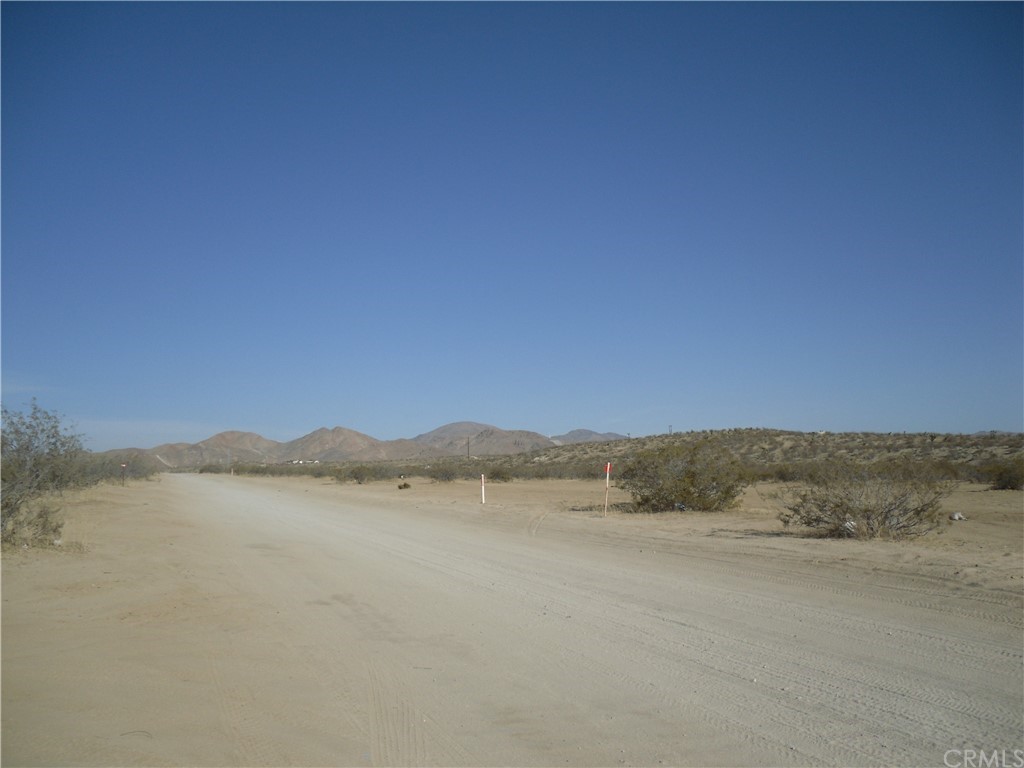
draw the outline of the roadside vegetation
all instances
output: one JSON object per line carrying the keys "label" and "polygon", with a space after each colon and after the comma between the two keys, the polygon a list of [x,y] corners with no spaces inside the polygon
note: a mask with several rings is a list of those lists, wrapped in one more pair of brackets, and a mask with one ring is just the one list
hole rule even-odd
{"label": "roadside vegetation", "polygon": [[1000,461],[993,461],[981,467],[980,474],[990,483],[993,490],[1024,490],[1024,456],[1008,457]]}
{"label": "roadside vegetation", "polygon": [[738,461],[724,448],[709,437],[694,443],[662,447],[638,453],[623,469],[618,479],[618,485],[630,493],[633,499],[636,512],[660,512],[672,510],[720,511],[733,507],[749,480]]}
{"label": "roadside vegetation", "polygon": [[817,476],[823,466],[838,460],[861,464],[891,461],[906,461],[948,468],[960,481],[990,484],[994,487],[1020,489],[1024,483],[1024,433],[985,433],[970,435],[922,433],[810,433],[751,428],[666,434],[608,442],[582,443],[511,455],[430,457],[404,460],[279,464],[211,462],[197,469],[201,471],[285,476],[302,475],[358,481],[352,471],[359,467],[371,467],[363,481],[390,480],[405,475],[443,480],[470,479],[501,474],[510,479],[580,479],[603,478],[605,462],[614,463],[613,481],[635,456],[673,446],[685,447],[709,441],[736,460],[749,482],[794,482]]}
{"label": "roadside vegetation", "polygon": [[[615,464],[611,480],[632,496],[630,511],[651,513],[687,510],[713,512],[731,508],[749,483],[777,483],[786,510],[779,516],[783,524],[828,536],[860,538],[917,536],[936,527],[942,500],[961,482],[987,483],[993,490],[1024,490],[1024,433],[987,433],[972,435],[846,433],[802,433],[754,428],[670,434],[600,443],[585,443],[501,456],[430,457],[417,460],[330,463],[268,464],[212,462],[191,471],[270,476],[312,476],[349,484],[400,480],[399,487],[409,488],[406,478],[419,477],[440,483],[487,478],[490,483],[543,479],[603,480],[606,461]],[[82,436],[67,428],[59,415],[43,409],[34,401],[26,413],[2,409],[2,484],[0,529],[4,543],[46,544],[59,540],[61,531],[60,496],[64,491],[103,482],[149,477],[167,469],[145,451],[116,451],[94,454],[84,449]]]}
{"label": "roadside vegetation", "polygon": [[1024,434],[998,432],[963,435],[928,433],[808,433],[761,429],[730,429],[668,434],[609,442],[583,443],[503,456],[458,456],[370,462],[279,464],[209,463],[199,471],[274,476],[309,475],[347,483],[394,481],[407,487],[406,478],[419,477],[440,483],[478,479],[482,473],[491,483],[543,479],[603,480],[606,461],[613,462],[612,482],[632,495],[628,511],[652,513],[683,510],[713,512],[731,508],[747,485],[758,483],[776,484],[786,510],[781,517],[784,526],[818,535],[857,538],[879,537],[900,538],[920,535],[935,527],[942,501],[958,482],[984,483],[994,490],[1024,489]]}
{"label": "roadside vegetation", "polygon": [[113,479],[148,477],[156,471],[151,459],[145,458],[128,463],[111,454],[93,454],[83,448],[82,437],[66,426],[59,415],[41,408],[34,399],[28,412],[9,411],[5,406],[0,411],[0,434],[2,457],[0,464],[0,536],[4,544],[18,543],[33,546],[50,545],[59,541],[63,524],[59,503],[60,496],[66,491]]}
{"label": "roadside vegetation", "polygon": [[362,483],[417,477],[427,478],[435,482],[478,479],[482,473],[491,482],[511,482],[515,480],[550,479],[586,479],[603,478],[604,464],[576,462],[559,463],[550,465],[524,463],[520,455],[492,456],[481,459],[461,457],[443,457],[419,461],[338,462],[334,463],[272,464],[233,462],[230,466],[223,463],[208,463],[194,470],[203,473],[233,473],[241,475],[277,477],[306,477],[329,478],[342,482]]}
{"label": "roadside vegetation", "polygon": [[907,461],[885,461],[859,465],[849,461],[834,461],[821,464],[801,484],[789,486],[779,494],[786,507],[779,517],[784,526],[796,525],[811,529],[829,537],[870,539],[875,538],[898,539],[922,535],[936,528],[940,521],[942,500],[952,494],[960,482],[949,466]]}

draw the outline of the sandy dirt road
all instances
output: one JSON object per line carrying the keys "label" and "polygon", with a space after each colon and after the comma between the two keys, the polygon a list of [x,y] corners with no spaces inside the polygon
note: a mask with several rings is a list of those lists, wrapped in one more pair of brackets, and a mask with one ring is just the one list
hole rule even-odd
{"label": "sandy dirt road", "polygon": [[319,481],[166,474],[157,482],[97,489],[69,505],[66,552],[9,553],[3,560],[3,765],[439,765],[443,766],[790,765],[943,765],[964,749],[1012,751],[1022,749],[1022,614],[1019,543],[989,544],[985,552],[794,540],[763,531],[688,529],[682,518],[657,522],[571,510],[572,487],[515,483],[490,489],[485,507],[471,485],[358,488]]}

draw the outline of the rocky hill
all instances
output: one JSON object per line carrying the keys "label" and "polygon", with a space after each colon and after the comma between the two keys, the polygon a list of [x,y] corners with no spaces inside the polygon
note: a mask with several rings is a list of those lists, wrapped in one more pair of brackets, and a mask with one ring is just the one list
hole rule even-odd
{"label": "rocky hill", "polygon": [[600,442],[607,442],[626,439],[625,435],[614,433],[598,433],[590,430],[582,429],[577,429],[563,435],[554,436],[550,439],[557,445],[567,445],[583,443]]}
{"label": "rocky hill", "polygon": [[520,472],[527,466],[534,476],[577,476],[582,468],[597,473],[610,460],[618,467],[641,451],[713,438],[747,467],[763,467],[775,471],[821,460],[844,459],[862,462],[897,459],[945,463],[962,468],[981,468],[994,462],[1024,459],[1024,433],[992,432],[972,434],[904,433],[853,433],[801,432],[757,428],[678,433],[600,441],[598,437],[612,437],[580,429],[551,439],[534,432],[507,430],[474,422],[456,422],[410,439],[382,441],[346,428],[320,429],[290,442],[276,442],[248,432],[224,432],[195,444],[166,444],[149,450],[129,449],[105,452],[105,458],[164,469],[186,469],[213,465],[369,462],[401,463],[403,467],[435,465],[443,457],[445,466],[470,468],[477,473],[483,458],[488,467]]}
{"label": "rocky hill", "polygon": [[[777,467],[833,459],[842,459],[857,462],[896,460],[937,462],[961,466],[977,466],[1024,456],[1024,433],[990,432],[971,434],[911,433],[851,433],[809,432],[756,428],[731,429],[654,435],[603,443],[580,442],[556,447],[525,458],[535,465],[568,465],[579,464],[599,466],[606,461],[623,462],[639,452],[710,439],[726,449],[745,466]],[[523,457],[510,456],[501,460],[501,466],[516,464]]]}
{"label": "rocky hill", "polygon": [[525,430],[506,430],[490,425],[473,422],[454,422],[414,438],[383,441],[345,427],[321,428],[297,439],[285,442],[274,441],[251,432],[225,431],[199,442],[166,444],[132,453],[151,457],[167,468],[187,468],[213,464],[251,463],[272,464],[288,463],[402,460],[449,456],[490,456],[523,453],[571,443],[621,439],[622,435],[602,434],[581,429],[553,438]]}

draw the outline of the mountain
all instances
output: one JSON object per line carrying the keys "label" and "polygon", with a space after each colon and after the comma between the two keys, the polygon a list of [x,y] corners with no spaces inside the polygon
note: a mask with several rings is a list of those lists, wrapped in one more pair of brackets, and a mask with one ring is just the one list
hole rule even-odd
{"label": "mountain", "polygon": [[585,429],[575,429],[563,435],[554,436],[550,439],[558,445],[563,445],[594,442],[608,442],[618,440],[627,439],[627,436],[615,433],[599,433]]}
{"label": "mountain", "polygon": [[215,451],[222,449],[230,450],[241,456],[254,459],[273,456],[280,447],[280,443],[250,432],[226,431],[213,436],[197,444],[206,450]]}
{"label": "mountain", "polygon": [[331,429],[321,428],[300,438],[283,444],[278,454],[280,460],[304,460],[343,461],[351,459],[378,459],[385,458],[382,442],[365,434],[341,427]]}
{"label": "mountain", "polygon": [[554,446],[555,442],[538,433],[519,430],[508,431],[490,425],[473,422],[456,422],[416,437],[413,441],[428,447],[444,455],[501,455],[524,452]]}
{"label": "mountain", "polygon": [[448,454],[465,454],[466,442],[482,432],[498,429],[493,426],[474,422],[464,421],[445,425],[427,433],[419,435],[412,439],[416,443],[438,449]]}
{"label": "mountain", "polygon": [[165,444],[141,452],[154,458],[167,468],[199,467],[206,464],[373,461],[471,455],[478,456],[515,454],[573,443],[621,439],[619,435],[601,434],[587,430],[576,430],[555,438],[524,430],[504,430],[492,425],[465,421],[452,423],[410,439],[383,441],[345,427],[321,428],[292,441],[278,442],[250,432],[226,431],[194,444],[182,443]]}
{"label": "mountain", "polygon": [[525,452],[552,447],[556,444],[548,438],[538,433],[521,430],[508,431],[495,428],[485,430],[471,437],[468,442],[469,454],[474,455],[504,455]]}
{"label": "mountain", "polygon": [[230,462],[259,463],[276,461],[277,452],[281,444],[254,433],[233,431],[228,431],[213,436],[195,444],[182,443],[164,444],[144,452],[155,457],[164,465],[170,467],[200,466],[209,463],[225,463]]}

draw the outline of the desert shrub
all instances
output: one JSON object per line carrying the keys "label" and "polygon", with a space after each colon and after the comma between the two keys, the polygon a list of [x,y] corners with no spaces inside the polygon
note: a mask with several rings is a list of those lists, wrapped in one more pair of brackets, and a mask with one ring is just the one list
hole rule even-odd
{"label": "desert shrub", "polygon": [[639,453],[623,468],[616,484],[631,493],[636,511],[659,512],[681,508],[705,511],[717,511],[726,509],[734,505],[746,482],[743,470],[728,451],[712,441],[705,439],[686,445],[672,445]]}
{"label": "desert shrub", "polygon": [[26,503],[10,516],[6,522],[3,539],[6,544],[21,544],[31,546],[42,546],[59,545],[64,522],[60,508],[41,500],[33,500]]}
{"label": "desert shrub", "polygon": [[524,480],[533,479],[549,479],[560,476],[559,472],[564,469],[564,465],[553,465],[544,463],[534,464],[533,463],[517,466],[514,471],[516,477]]}
{"label": "desert shrub", "polygon": [[373,478],[373,472],[372,468],[366,465],[358,465],[348,469],[346,473],[349,479],[353,480],[358,484],[364,484]]}
{"label": "desert shrub", "polygon": [[826,536],[863,539],[883,537],[896,539],[920,535],[932,530],[939,522],[941,501],[955,490],[957,482],[944,468],[928,463],[888,462],[862,464],[837,460],[819,464],[802,486],[787,489],[783,494],[786,508],[779,516],[785,526],[796,524],[816,529]]}
{"label": "desert shrub", "polygon": [[588,461],[563,464],[558,470],[558,477],[563,479],[604,480],[605,474],[605,463],[602,461]]}
{"label": "desert shrub", "polygon": [[297,476],[301,473],[302,465],[279,464],[253,463],[251,464],[234,464],[233,467],[236,474],[263,477],[284,477]]}
{"label": "desert shrub", "polygon": [[80,436],[66,430],[58,415],[44,410],[33,400],[30,412],[26,414],[2,409],[2,462],[0,472],[2,491],[0,498],[0,529],[4,541],[32,538],[31,531],[38,529],[41,539],[58,538],[60,526],[54,510],[45,506],[32,504],[44,496],[85,484],[83,459],[85,455]]}
{"label": "desert shrub", "polygon": [[801,473],[801,469],[797,466],[791,463],[778,463],[770,468],[770,476],[768,479],[781,482],[792,482],[800,477]]}
{"label": "desert shrub", "polygon": [[[160,472],[163,468],[157,460],[143,454],[128,456],[105,454],[95,454],[86,452],[82,457],[84,484],[89,485],[105,481],[120,481],[122,477],[129,480],[147,479]],[[127,465],[122,469],[122,463]]]}
{"label": "desert shrub", "polygon": [[483,472],[488,482],[504,483],[513,481],[513,474],[510,469],[503,467],[490,467]]}
{"label": "desert shrub", "polygon": [[387,479],[389,475],[387,468],[379,464],[361,464],[346,468],[342,470],[340,479],[346,479],[355,481],[358,484]]}
{"label": "desert shrub", "polygon": [[983,467],[983,476],[989,481],[991,490],[1024,490],[1024,457],[1015,457],[993,462]]}
{"label": "desert shrub", "polygon": [[428,477],[436,482],[453,482],[456,478],[458,474],[455,467],[450,465],[433,465],[426,470]]}
{"label": "desert shrub", "polygon": [[258,463],[242,463],[234,465],[235,474],[250,476],[271,476],[273,473],[273,468],[269,465]]}
{"label": "desert shrub", "polygon": [[399,490],[409,489],[412,487],[410,483],[404,481],[401,483],[397,485],[399,486],[397,486]]}

